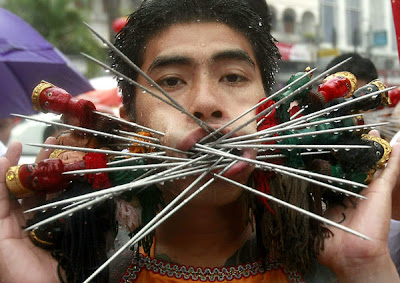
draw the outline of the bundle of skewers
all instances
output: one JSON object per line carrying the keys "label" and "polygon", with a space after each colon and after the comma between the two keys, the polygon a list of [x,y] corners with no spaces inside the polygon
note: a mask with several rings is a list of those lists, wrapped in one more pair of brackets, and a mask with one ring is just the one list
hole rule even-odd
{"label": "bundle of skewers", "polygon": [[[333,72],[340,64],[313,78],[314,69],[308,69],[292,76],[285,87],[261,101],[222,127],[215,129],[186,110],[107,40],[101,38],[112,50],[127,62],[156,89],[156,93],[91,57],[85,55],[115,74],[119,79],[127,81],[193,119],[208,135],[200,140],[187,152],[161,144],[165,133],[97,111],[92,101],[73,99],[66,91],[43,81],[33,90],[32,101],[36,110],[62,115],[62,123],[43,121],[30,117],[14,114],[22,118],[65,127],[66,131],[58,138],[59,145],[35,144],[28,145],[55,150],[50,158],[34,164],[25,164],[10,168],[7,174],[7,186],[16,198],[50,196],[43,204],[25,211],[34,214],[25,227],[34,243],[51,251],[68,274],[83,273],[71,261],[78,253],[70,242],[65,242],[66,234],[75,237],[91,237],[93,244],[86,256],[92,260],[95,273],[82,275],[88,282],[101,272],[125,249],[137,245],[150,249],[156,227],[218,179],[241,188],[254,196],[259,215],[272,214],[268,221],[278,221],[281,209],[295,211],[294,221],[301,219],[308,223],[304,229],[319,223],[310,243],[301,254],[316,254],[320,246],[311,243],[315,238],[329,236],[329,225],[365,239],[369,237],[324,217],[324,209],[331,204],[339,203],[348,198],[366,199],[362,194],[376,171],[384,167],[390,155],[391,147],[384,139],[368,134],[373,129],[390,126],[390,122],[365,123],[363,116],[390,105],[388,89],[378,79],[356,90],[356,78],[349,72]],[[113,230],[117,221],[128,229],[131,239],[109,258],[103,250],[107,231]],[[194,181],[172,201],[165,205],[159,185],[194,175]],[[223,175],[238,162],[246,162],[255,167],[252,184],[242,184]],[[288,179],[310,184],[302,192],[289,190]],[[257,133],[235,137],[237,132],[251,123],[257,123]],[[256,113],[249,119],[229,132],[223,131],[250,113]],[[258,152],[257,159],[245,158],[242,152],[249,148]],[[270,223],[263,222],[262,237],[277,241],[266,228]],[[282,183],[284,187],[268,185],[269,180]],[[186,157],[172,157],[168,152],[176,152]],[[211,177],[202,186],[198,185],[205,176]],[[312,91],[312,87],[318,83],[318,91]],[[293,236],[286,231],[281,233],[289,237]],[[278,249],[270,253],[280,254]]]}

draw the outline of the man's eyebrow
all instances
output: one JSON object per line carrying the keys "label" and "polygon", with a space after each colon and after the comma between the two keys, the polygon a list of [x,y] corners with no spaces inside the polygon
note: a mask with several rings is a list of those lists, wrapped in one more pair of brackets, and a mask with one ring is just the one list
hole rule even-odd
{"label": "man's eyebrow", "polygon": [[212,56],[212,61],[216,61],[220,60],[229,59],[241,61],[243,61],[247,63],[254,69],[256,65],[254,61],[251,58],[248,53],[243,50],[239,49],[237,49],[232,50],[226,50],[218,53]]}
{"label": "man's eyebrow", "polygon": [[170,65],[190,65],[193,61],[193,60],[189,58],[184,56],[177,55],[175,56],[162,56],[156,57],[156,58],[149,67],[147,72],[151,72],[154,68],[157,68]]}

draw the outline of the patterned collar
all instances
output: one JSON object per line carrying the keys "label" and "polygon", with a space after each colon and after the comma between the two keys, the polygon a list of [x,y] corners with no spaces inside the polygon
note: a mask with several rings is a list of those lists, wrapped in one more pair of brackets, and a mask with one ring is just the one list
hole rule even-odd
{"label": "patterned collar", "polygon": [[199,268],[189,267],[181,265],[168,263],[140,254],[138,257],[134,255],[130,265],[121,279],[119,283],[127,283],[134,282],[138,275],[142,270],[146,270],[150,272],[157,273],[164,276],[173,277],[180,279],[196,281],[227,281],[254,276],[258,274],[281,269],[286,274],[290,282],[304,282],[302,278],[298,273],[287,271],[281,264],[271,261],[267,266],[263,266],[260,261],[231,267],[211,268]]}

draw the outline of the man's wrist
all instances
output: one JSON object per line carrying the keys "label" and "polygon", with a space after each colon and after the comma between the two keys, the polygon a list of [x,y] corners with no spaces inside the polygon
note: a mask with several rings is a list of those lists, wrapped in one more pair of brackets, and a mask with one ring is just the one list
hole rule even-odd
{"label": "man's wrist", "polygon": [[388,254],[378,259],[367,261],[365,259],[355,260],[348,262],[346,267],[341,270],[336,272],[338,278],[338,282],[344,283],[357,282],[369,283],[382,282],[400,282],[400,279],[394,264],[391,259],[389,254]]}

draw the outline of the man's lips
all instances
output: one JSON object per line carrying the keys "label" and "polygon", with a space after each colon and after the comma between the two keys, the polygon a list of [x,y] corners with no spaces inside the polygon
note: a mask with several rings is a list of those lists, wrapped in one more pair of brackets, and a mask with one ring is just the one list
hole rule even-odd
{"label": "man's lips", "polygon": [[[234,165],[223,174],[224,177],[231,178],[238,174],[239,174],[244,171],[251,166],[251,164],[245,161],[237,161]],[[242,150],[242,154],[241,157],[252,159],[255,159],[256,155],[253,149],[247,149],[249,148]]]}
{"label": "man's lips", "polygon": [[[195,146],[196,143],[208,135],[202,128],[198,128],[189,134],[178,144],[177,149],[184,151],[188,151]],[[237,174],[247,169],[251,165],[247,162],[243,161],[238,161],[222,175],[226,177],[232,177]],[[256,154],[254,150],[249,148],[241,149],[241,153],[239,156],[246,158],[252,159],[256,159]],[[220,135],[224,135],[230,132],[230,128],[226,128],[220,131]],[[218,129],[215,125],[211,125],[215,128]],[[231,160],[234,161],[234,159]],[[236,136],[238,135],[233,135]]]}
{"label": "man's lips", "polygon": [[193,131],[189,134],[177,145],[177,149],[184,151],[189,151],[197,142],[209,134],[204,130],[205,129],[199,128]]}
{"label": "man's lips", "polygon": [[[177,149],[184,151],[188,151],[195,146],[196,142],[197,143],[205,137],[209,135],[205,130],[201,128],[196,128],[198,129],[194,130],[190,133],[177,145]],[[211,142],[216,140],[217,138],[222,136],[230,132],[232,130],[229,128],[224,128],[218,133],[216,133],[215,138],[213,135],[204,142]],[[210,124],[213,128],[218,129],[222,126],[218,125]]]}

